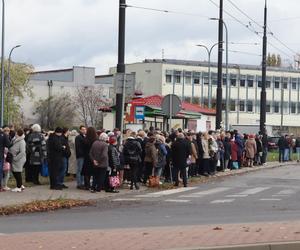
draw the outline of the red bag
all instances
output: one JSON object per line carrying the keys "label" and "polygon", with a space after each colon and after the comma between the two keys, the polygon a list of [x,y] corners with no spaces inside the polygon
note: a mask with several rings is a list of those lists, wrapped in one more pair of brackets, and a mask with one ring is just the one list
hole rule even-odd
{"label": "red bag", "polygon": [[158,187],[159,185],[160,177],[158,176],[150,176],[149,179],[149,187]]}

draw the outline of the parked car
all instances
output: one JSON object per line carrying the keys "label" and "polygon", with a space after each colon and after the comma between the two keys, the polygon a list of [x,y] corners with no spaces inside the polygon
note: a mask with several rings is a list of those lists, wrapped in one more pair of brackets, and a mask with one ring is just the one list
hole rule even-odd
{"label": "parked car", "polygon": [[268,137],[268,150],[271,151],[269,150],[274,150],[278,149],[278,141],[280,137]]}

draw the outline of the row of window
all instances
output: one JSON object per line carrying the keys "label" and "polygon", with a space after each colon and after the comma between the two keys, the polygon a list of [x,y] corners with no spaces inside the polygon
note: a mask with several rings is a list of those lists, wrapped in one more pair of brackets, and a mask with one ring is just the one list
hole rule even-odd
{"label": "row of window", "polygon": [[[172,71],[167,71],[165,77],[166,83],[177,84],[182,84],[183,78],[184,77],[184,84],[192,84],[198,85],[200,84],[201,74],[200,72],[188,72],[184,72],[184,76],[183,76],[181,71],[174,71],[174,75]],[[241,75],[238,80],[236,75],[230,74],[229,84],[235,88],[239,82],[239,87],[243,87],[254,88],[254,76],[248,75]],[[275,89],[288,89],[289,83],[289,78],[285,77],[273,77],[273,82],[271,77],[267,77],[266,84],[266,88],[272,88],[273,84]],[[296,90],[298,83],[300,84],[300,79],[295,78],[291,78],[290,85],[292,90]],[[203,84],[208,86],[209,82],[208,72],[202,72],[203,80]],[[217,85],[217,79],[215,73],[211,75],[211,79],[212,85]],[[256,76],[257,87],[260,89],[262,85],[262,81],[260,76]],[[226,74],[223,74],[223,84],[226,85],[227,83]]]}

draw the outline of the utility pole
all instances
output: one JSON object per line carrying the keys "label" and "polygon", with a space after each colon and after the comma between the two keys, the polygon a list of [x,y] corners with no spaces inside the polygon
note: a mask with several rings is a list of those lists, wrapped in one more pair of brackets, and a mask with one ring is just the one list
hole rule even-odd
{"label": "utility pole", "polygon": [[0,116],[1,120],[0,122],[1,128],[4,124],[4,107],[5,85],[5,80],[4,76],[5,72],[4,65],[4,52],[5,34],[5,2],[6,1],[2,0],[2,33],[1,52],[1,118]]}
{"label": "utility pole", "polygon": [[[125,80],[124,82],[125,76],[125,30],[126,4],[126,0],[119,0],[119,23],[118,44],[118,56],[117,73],[122,74],[123,74],[123,80],[122,84],[125,85]],[[123,94],[124,93],[116,93],[116,124],[115,122],[116,128],[122,129],[123,119],[123,98],[125,98]],[[124,89],[124,85],[123,87],[122,89]]]}
{"label": "utility pole", "polygon": [[264,17],[264,25],[263,40],[262,67],[262,78],[261,97],[260,116],[260,130],[262,134],[265,134],[266,112],[266,65],[267,44],[267,1],[265,0]]}
{"label": "utility pole", "polygon": [[216,129],[220,129],[221,128],[222,116],[222,84],[223,78],[222,74],[223,54],[223,0],[220,0],[219,13],[219,25],[218,44],[218,63],[217,90],[216,110]]}

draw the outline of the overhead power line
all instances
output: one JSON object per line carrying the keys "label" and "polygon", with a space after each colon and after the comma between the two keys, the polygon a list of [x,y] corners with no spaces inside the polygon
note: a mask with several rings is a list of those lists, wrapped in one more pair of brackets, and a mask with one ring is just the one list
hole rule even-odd
{"label": "overhead power line", "polygon": [[[232,6],[249,19],[251,22],[250,22],[249,22],[251,26],[251,23],[252,22],[254,23],[261,28],[263,28],[263,26],[251,17],[245,12],[235,4],[232,0],[228,0],[228,1]],[[294,54],[297,54],[297,52],[288,46],[276,36],[275,36],[273,32],[268,28],[268,31],[271,36],[278,42],[287,49]],[[271,45],[271,46],[275,47],[272,45]],[[285,52],[284,54],[286,54]]]}
{"label": "overhead power line", "polygon": [[228,50],[229,52],[236,53],[244,54],[248,55],[261,57],[263,55],[254,53],[244,51],[234,50]]}

